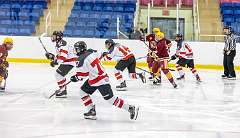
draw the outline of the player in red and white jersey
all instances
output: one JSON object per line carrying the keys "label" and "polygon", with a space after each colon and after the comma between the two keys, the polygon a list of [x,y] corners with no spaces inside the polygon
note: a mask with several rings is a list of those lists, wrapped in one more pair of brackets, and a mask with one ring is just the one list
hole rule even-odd
{"label": "player in red and white jersey", "polygon": [[104,99],[108,101],[111,104],[119,108],[126,110],[130,113],[130,119],[134,119],[136,120],[138,113],[139,108],[134,106],[127,103],[122,99],[113,95],[113,92],[109,83],[109,78],[103,67],[100,62],[99,58],[99,54],[93,50],[89,49],[87,51],[87,46],[85,42],[84,41],[80,41],[74,44],[75,51],[78,57],[76,63],[77,71],[76,75],[72,76],[71,79],[72,82],[76,82],[80,80],[83,80],[84,77],[88,77],[88,78],[81,87],[80,90],[80,94],[81,98],[84,103],[84,105],[88,108],[88,112],[84,114],[84,118],[87,119],[91,119],[96,120],[96,113],[95,106],[90,96],[91,95],[97,90],[100,92]]}
{"label": "player in red and white jersey", "polygon": [[131,52],[129,48],[118,43],[116,43],[111,39],[109,39],[105,41],[105,46],[108,51],[103,53],[103,57],[105,57],[110,60],[113,59],[117,61],[117,63],[114,70],[116,79],[119,81],[120,85],[116,86],[117,90],[125,90],[127,86],[126,87],[126,82],[123,78],[122,76],[122,72],[127,68],[129,73],[130,78],[135,79],[136,79],[140,78],[144,84],[146,81],[144,73],[136,73],[136,60],[133,53]]}
{"label": "player in red and white jersey", "polygon": [[9,51],[13,48],[13,39],[10,37],[6,37],[4,40],[3,44],[1,45],[0,46],[0,92],[4,92],[5,91],[6,81],[6,80],[8,76],[8,72],[7,68],[9,67],[9,64],[7,60],[8,52]]}
{"label": "player in red and white jersey", "polygon": [[50,65],[53,67],[56,65],[60,64],[57,69],[55,75],[59,88],[62,88],[61,91],[56,94],[56,97],[59,98],[66,98],[67,94],[66,86],[66,79],[65,77],[69,72],[75,65],[76,60],[76,56],[74,53],[74,48],[70,46],[67,45],[67,42],[62,39],[63,37],[63,33],[60,31],[54,31],[51,38],[52,40],[52,42],[56,42],[56,47],[55,45],[56,51],[56,57],[54,54],[50,53],[46,53],[46,57],[51,60],[51,61]]}
{"label": "player in red and white jersey", "polygon": [[171,60],[175,60],[178,56],[179,59],[175,65],[179,73],[180,77],[176,79],[180,80],[185,78],[185,74],[182,69],[183,66],[184,68],[187,64],[188,69],[189,67],[191,71],[195,76],[196,78],[196,80],[200,82],[201,80],[198,74],[196,68],[195,70],[193,55],[193,51],[187,43],[183,41],[183,37],[182,34],[177,34],[176,37],[175,41],[177,42],[177,49],[175,55],[174,54],[171,58]]}

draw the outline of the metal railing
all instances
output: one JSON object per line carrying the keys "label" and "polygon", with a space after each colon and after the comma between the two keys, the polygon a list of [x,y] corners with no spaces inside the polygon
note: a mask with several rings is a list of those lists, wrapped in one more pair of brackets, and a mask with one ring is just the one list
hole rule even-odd
{"label": "metal railing", "polygon": [[48,33],[48,29],[49,31],[50,32],[51,32],[52,20],[51,16],[51,12],[49,11],[46,17],[45,22],[45,33],[49,34]]}

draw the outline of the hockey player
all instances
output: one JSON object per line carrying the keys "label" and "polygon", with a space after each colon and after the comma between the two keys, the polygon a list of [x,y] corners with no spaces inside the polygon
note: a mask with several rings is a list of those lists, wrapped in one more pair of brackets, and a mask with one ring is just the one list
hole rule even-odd
{"label": "hockey player", "polygon": [[80,88],[80,92],[81,98],[85,106],[88,110],[88,112],[84,113],[84,117],[85,119],[89,119],[96,120],[96,113],[95,106],[90,96],[91,95],[97,90],[99,91],[105,100],[112,105],[125,110],[129,112],[130,114],[130,119],[136,120],[137,119],[139,107],[132,105],[127,104],[124,100],[120,98],[113,95],[113,92],[109,83],[109,78],[103,67],[100,62],[100,54],[91,50],[87,50],[87,46],[85,42],[84,41],[80,41],[74,44],[75,51],[78,57],[77,60],[77,71],[76,75],[72,76],[71,79],[72,82],[76,82],[80,80],[83,80],[83,77],[88,77],[88,78]]}
{"label": "hockey player", "polygon": [[154,57],[153,65],[152,66],[152,70],[155,75],[154,76],[154,84],[155,84],[159,83],[159,79],[160,77],[156,74],[160,71],[158,70],[161,69],[168,79],[175,89],[176,87],[177,89],[177,84],[175,83],[171,73],[168,68],[168,61],[169,57],[168,48],[168,40],[164,38],[164,33],[160,32],[158,32],[155,36],[155,38],[151,40],[150,41],[151,45],[155,46],[157,50],[152,52],[152,56]]}
{"label": "hockey player", "polygon": [[151,34],[147,36],[146,39],[149,43],[148,47],[147,62],[149,70],[150,73],[151,71],[151,76],[148,78],[151,82],[153,80],[154,76],[153,71],[152,73],[153,60],[154,62],[153,52],[156,51],[156,46],[151,44],[152,43],[150,43],[152,39],[155,39],[155,35],[153,34]]}
{"label": "hockey player", "polygon": [[176,52],[172,57],[171,55],[171,60],[175,60],[178,56],[179,59],[176,64],[177,72],[178,70],[180,77],[176,79],[179,80],[180,80],[185,78],[185,74],[182,69],[183,66],[184,68],[187,64],[188,69],[189,67],[192,73],[193,73],[196,78],[196,79],[199,83],[201,80],[197,72],[197,71],[194,66],[193,53],[193,52],[189,45],[185,42],[184,41],[182,34],[177,34],[175,40],[177,43],[177,48]]}
{"label": "hockey player", "polygon": [[76,56],[74,53],[74,48],[70,46],[68,46],[66,41],[63,40],[63,33],[60,31],[54,31],[51,37],[52,42],[54,42],[56,43],[55,48],[56,46],[56,51],[57,55],[55,56],[54,54],[50,53],[46,53],[46,57],[51,60],[50,66],[51,65],[53,67],[59,64],[57,71],[56,69],[55,77],[57,81],[59,88],[61,88],[61,91],[56,94],[56,98],[66,98],[67,96],[66,82],[66,78],[65,77],[69,72],[75,65],[76,60]]}
{"label": "hockey player", "polygon": [[118,81],[119,81],[120,85],[116,86],[117,90],[126,90],[126,81],[123,79],[122,74],[123,71],[126,67],[128,70],[130,78],[135,79],[136,79],[140,78],[144,84],[146,81],[144,73],[136,73],[136,69],[135,71],[136,65],[136,60],[133,54],[129,49],[129,48],[118,43],[116,43],[111,39],[109,39],[105,41],[105,46],[108,51],[108,52],[103,54],[103,56],[107,57],[108,60],[114,59],[118,62],[117,63],[115,67],[115,76]]}
{"label": "hockey player", "polygon": [[8,51],[10,51],[13,47],[13,39],[10,37],[6,37],[4,40],[3,44],[1,45],[0,46],[0,92],[4,92],[5,91],[6,81],[6,80],[8,76],[8,72],[7,68],[9,67],[9,64],[7,60],[6,59],[8,55]]}

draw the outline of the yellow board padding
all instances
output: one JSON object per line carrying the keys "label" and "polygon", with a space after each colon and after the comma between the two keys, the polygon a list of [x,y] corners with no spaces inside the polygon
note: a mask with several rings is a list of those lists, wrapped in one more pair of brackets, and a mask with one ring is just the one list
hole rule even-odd
{"label": "yellow board padding", "polygon": [[[6,60],[10,62],[27,63],[50,63],[50,60],[46,59],[40,59],[24,58],[9,58]],[[221,65],[205,65],[197,64],[195,65],[196,69],[210,69],[219,70],[223,70],[223,66]],[[102,61],[103,65],[110,66],[115,66],[117,62],[113,61]],[[142,67],[147,68],[148,66],[146,62],[137,62],[137,66],[140,67]],[[175,70],[175,64],[171,64],[173,63],[167,65],[171,68],[174,68]],[[235,70],[240,70],[240,66],[235,66]]]}
{"label": "yellow board padding", "polygon": [[46,59],[38,59],[24,58],[7,58],[7,61],[10,62],[25,63],[50,63],[50,60]]}

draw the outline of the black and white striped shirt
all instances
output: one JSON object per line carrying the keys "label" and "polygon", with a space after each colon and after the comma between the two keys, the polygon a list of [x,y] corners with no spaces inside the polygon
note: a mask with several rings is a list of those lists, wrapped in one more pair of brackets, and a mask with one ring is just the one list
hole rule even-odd
{"label": "black and white striped shirt", "polygon": [[224,50],[224,51],[228,51],[231,50],[229,51],[236,50],[236,43],[239,42],[240,42],[240,37],[236,35],[232,34],[230,35],[226,35],[224,38],[225,43]]}

